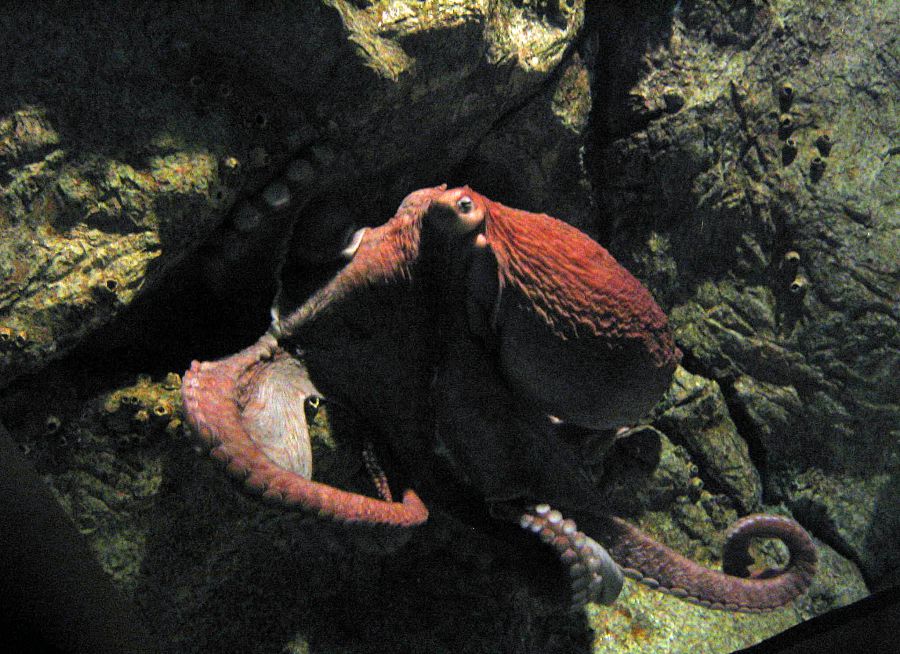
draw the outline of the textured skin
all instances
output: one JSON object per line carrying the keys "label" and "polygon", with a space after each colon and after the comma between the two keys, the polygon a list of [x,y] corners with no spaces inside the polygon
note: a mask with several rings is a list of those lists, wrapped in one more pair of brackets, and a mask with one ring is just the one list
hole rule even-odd
{"label": "textured skin", "polygon": [[[599,572],[605,546],[629,577],[709,607],[758,612],[783,605],[805,591],[816,569],[816,550],[806,533],[792,520],[756,515],[739,522],[728,534],[723,573],[702,568],[595,505],[598,495],[575,449],[552,430],[548,415],[590,427],[620,427],[646,414],[665,392],[680,356],[665,317],[646,289],[603,249],[580,232],[549,216],[513,210],[465,189],[438,187],[411,193],[388,223],[366,231],[352,260],[290,316],[277,320],[257,346],[215,364],[195,364],[187,375],[184,394],[189,420],[217,457],[266,496],[345,520],[404,526],[422,523],[428,515],[417,495],[407,490],[401,503],[394,503],[378,463],[369,466],[384,501],[317,484],[274,464],[267,451],[282,455],[289,439],[303,432],[302,425],[280,441],[277,425],[295,423],[293,410],[283,402],[260,402],[258,398],[280,397],[269,385],[312,388],[363,416],[382,437],[378,450],[389,452],[417,487],[427,491],[437,469],[451,471],[455,478],[484,497],[495,513],[546,534],[585,591],[574,600],[610,601],[618,591],[617,575]],[[756,535],[783,539],[792,555],[788,568],[747,577],[749,539]],[[575,522],[548,522],[544,504],[576,517],[584,533],[575,542]],[[284,365],[287,352],[303,365]]]}
{"label": "textured skin", "polygon": [[[260,342],[225,360],[209,363],[194,362],[185,375],[182,389],[186,410],[195,433],[210,450],[210,456],[224,465],[229,474],[242,481],[249,490],[260,493],[266,498],[289,506],[296,506],[349,522],[379,523],[405,527],[423,523],[427,518],[427,510],[413,490],[405,492],[402,504],[392,502],[390,496],[383,501],[348,492],[309,480],[296,472],[275,464],[272,455],[257,444],[244,419],[245,406],[241,399],[247,388],[238,383],[255,366],[274,361],[281,353],[271,337],[264,337]],[[298,397],[297,404],[302,410],[303,400]]]}
{"label": "textured skin", "polygon": [[[506,379],[530,400],[538,403],[546,412],[575,423],[594,428],[612,428],[631,423],[643,417],[667,389],[680,356],[664,313],[643,285],[616,262],[607,251],[576,228],[544,214],[536,214],[505,207],[465,188],[448,193],[440,202],[452,203],[458,194],[468,196],[485,214],[484,229],[487,245],[496,257],[500,290],[492,322],[499,329],[501,365]],[[572,384],[573,379],[589,383]]]}
{"label": "textured skin", "polygon": [[[816,571],[817,554],[814,545],[804,530],[794,521],[780,516],[753,514],[740,519],[728,530],[723,551],[723,573],[705,568],[657,542],[622,519],[612,516],[603,516],[595,532],[602,542],[611,542],[610,554],[623,568],[625,575],[650,587],[709,608],[748,612],[760,612],[775,609],[788,603],[806,591]],[[746,550],[752,537],[763,538],[778,538],[784,542],[790,552],[790,563],[785,571],[765,570],[751,575],[744,564],[750,560]]]}

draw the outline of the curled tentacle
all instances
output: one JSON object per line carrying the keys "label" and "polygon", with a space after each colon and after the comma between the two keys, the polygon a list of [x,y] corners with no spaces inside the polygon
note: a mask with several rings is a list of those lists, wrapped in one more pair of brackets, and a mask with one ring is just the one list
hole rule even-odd
{"label": "curled tentacle", "polygon": [[300,507],[341,521],[409,527],[423,523],[428,517],[427,509],[413,490],[404,491],[402,502],[385,501],[346,491],[311,480],[311,452],[304,410],[304,399],[316,392],[301,363],[281,350],[272,336],[266,335],[255,344],[233,356],[214,362],[194,362],[185,375],[182,391],[187,419],[202,442],[210,448],[210,455],[223,464],[231,475],[243,481],[246,487],[282,504]]}
{"label": "curled tentacle", "polygon": [[520,519],[520,526],[539,535],[542,541],[550,545],[555,549],[561,560],[568,568],[571,579],[572,595],[572,610],[578,610],[590,601],[606,604],[612,604],[621,592],[623,581],[622,572],[603,547],[578,530],[573,520],[563,518],[562,514],[546,504],[540,504],[527,509]]}
{"label": "curled tentacle", "polygon": [[365,466],[379,495],[384,501],[389,502],[393,501],[392,493],[386,475],[380,465],[374,450],[374,444],[367,442],[363,448],[362,455]]}
{"label": "curled tentacle", "polygon": [[[769,611],[788,604],[807,590],[815,574],[817,563],[817,553],[811,538],[795,521],[779,516],[757,514],[744,517],[729,529],[723,551],[723,572],[705,568],[653,539],[620,518],[607,516],[598,519],[598,536],[607,544],[613,557],[622,567],[625,575],[650,587],[694,603],[713,609],[749,612]],[[747,567],[750,557],[748,547],[752,538],[777,538],[789,548],[790,560],[785,569],[764,571],[750,575]]]}

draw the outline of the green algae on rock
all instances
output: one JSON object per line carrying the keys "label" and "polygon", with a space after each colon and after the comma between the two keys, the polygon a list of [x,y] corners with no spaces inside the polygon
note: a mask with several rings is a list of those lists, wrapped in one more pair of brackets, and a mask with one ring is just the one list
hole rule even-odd
{"label": "green algae on rock", "polygon": [[[332,162],[308,191],[312,197],[360,187],[375,221],[382,207],[429,179],[446,178],[505,113],[527,101],[571,51],[583,24],[583,1],[554,5],[469,2],[390,3],[391,7],[332,1],[297,11],[287,7],[234,20],[229,12],[190,5],[169,16],[136,2],[57,15],[11,11],[3,18],[3,57],[13,68],[0,84],[5,103],[0,109],[0,161],[10,181],[0,195],[0,270],[7,274],[0,290],[0,325],[29,333],[27,348],[0,351],[0,386],[64,353],[144,296],[217,229],[240,191],[255,192],[298,152],[313,149]],[[269,242],[260,272],[277,268]],[[212,256],[232,256],[248,249],[231,245]],[[223,163],[231,160],[257,163],[237,168]],[[32,46],[38,42],[62,44],[48,50]]]}
{"label": "green algae on rock", "polygon": [[751,460],[746,442],[740,436],[727,408],[724,397],[717,383],[690,373],[679,367],[668,395],[657,410],[662,412],[656,420],[656,425],[677,442],[683,444],[697,461],[698,466],[713,483],[734,500],[738,508],[744,513],[750,513],[757,509],[761,500],[762,489],[758,473]]}
{"label": "green algae on rock", "polygon": [[[611,247],[673,307],[670,313],[690,370],[718,381],[732,415],[763,473],[764,495],[786,503],[809,529],[820,535],[831,533],[828,543],[857,562],[874,588],[896,583],[900,521],[896,484],[900,413],[895,370],[900,360],[896,290],[898,241],[897,196],[886,180],[897,179],[897,158],[889,156],[897,109],[885,90],[895,73],[878,53],[893,49],[888,5],[865,3],[741,2],[716,21],[726,32],[734,19],[750,21],[744,36],[719,38],[704,29],[714,3],[696,2],[669,24],[639,19],[631,28],[649,34],[646,67],[633,66],[636,93],[651,99],[674,87],[686,100],[678,114],[654,113],[630,129],[608,135],[593,159],[598,206],[609,207],[615,218]],[[606,107],[595,108],[599,121],[614,119],[628,105],[626,97],[613,97]],[[792,144],[790,162],[782,160],[786,116]],[[666,245],[649,257],[648,233]],[[800,255],[789,274],[782,260],[788,251]],[[809,476],[801,494],[794,485],[804,470]],[[853,500],[843,508],[837,507],[837,495]],[[864,515],[866,526],[852,527]]]}

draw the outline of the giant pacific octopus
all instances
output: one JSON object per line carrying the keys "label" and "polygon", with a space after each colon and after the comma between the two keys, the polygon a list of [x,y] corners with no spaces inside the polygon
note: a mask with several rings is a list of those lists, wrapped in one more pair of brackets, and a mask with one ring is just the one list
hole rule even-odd
{"label": "giant pacific octopus", "polygon": [[[438,449],[460,482],[483,498],[494,516],[516,520],[554,548],[571,573],[575,607],[591,600],[610,604],[621,590],[623,574],[648,586],[710,608],[754,612],[779,608],[805,592],[815,573],[818,554],[809,536],[794,520],[762,513],[741,518],[726,534],[721,572],[703,567],[653,539],[604,507],[576,447],[558,434],[559,422],[598,431],[632,425],[650,411],[667,389],[680,356],[666,317],[645,287],[584,233],[557,219],[504,206],[469,189],[440,186],[410,193],[389,222],[359,234],[342,267],[298,308],[283,316],[276,313],[269,331],[251,347],[223,360],[191,364],[182,391],[191,428],[229,472],[268,500],[343,521],[409,528],[427,521],[428,511],[416,491],[409,487],[396,502],[370,448],[365,452],[379,497],[363,495],[314,481],[305,407],[320,396],[364,418],[379,436],[376,444],[416,485],[426,480]],[[750,539],[775,537],[786,545],[791,558],[784,569],[750,572]]]}

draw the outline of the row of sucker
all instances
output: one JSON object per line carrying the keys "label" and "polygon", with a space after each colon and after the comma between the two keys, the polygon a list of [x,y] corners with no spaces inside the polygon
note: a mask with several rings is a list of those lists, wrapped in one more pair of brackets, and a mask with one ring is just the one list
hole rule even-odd
{"label": "row of sucker", "polygon": [[564,518],[562,514],[547,504],[540,504],[527,508],[520,518],[520,526],[538,535],[543,542],[553,547],[562,562],[568,569],[571,580],[572,599],[571,611],[579,611],[590,601],[608,605],[613,603],[621,592],[623,582],[622,571],[602,546],[579,530],[573,520]]}
{"label": "row of sucker", "polygon": [[[185,412],[193,427],[192,431],[208,449],[209,456],[220,463],[229,475],[241,482],[250,491],[280,505],[303,509],[333,520],[388,527],[409,527],[425,522],[429,513],[417,496],[410,490],[405,491],[401,502],[380,501],[309,480],[304,487],[307,497],[299,498],[291,491],[291,474],[285,473],[256,451],[249,438],[224,438],[219,429],[242,431],[240,408],[237,401],[235,384],[243,371],[256,362],[272,359],[277,349],[277,342],[271,335],[264,338],[238,355],[215,362],[193,362],[183,381],[183,397]],[[375,461],[376,470],[381,470]]]}
{"label": "row of sucker", "polygon": [[379,463],[374,448],[374,444],[370,442],[366,442],[362,451],[362,455],[363,461],[369,475],[372,480],[381,499],[387,502],[393,502],[393,498],[386,474]]}
{"label": "row of sucker", "polygon": [[[257,193],[238,202],[220,229],[208,240],[201,252],[203,276],[210,289],[223,296],[227,294],[229,271],[242,269],[244,261],[260,255],[273,259],[279,270],[287,256],[295,256],[311,265],[351,258],[360,243],[362,231],[353,221],[345,207],[338,205],[330,211],[316,211],[312,224],[297,224],[296,218],[315,198],[328,195],[328,180],[334,177],[331,169],[337,164],[328,151],[320,147],[313,147],[289,162],[280,173]],[[304,251],[289,254],[290,235],[295,228],[303,231],[300,246]],[[240,168],[240,163],[234,156],[223,158],[220,167],[224,174]],[[281,290],[277,274],[275,307]],[[277,310],[273,310],[273,319],[277,321]]]}

